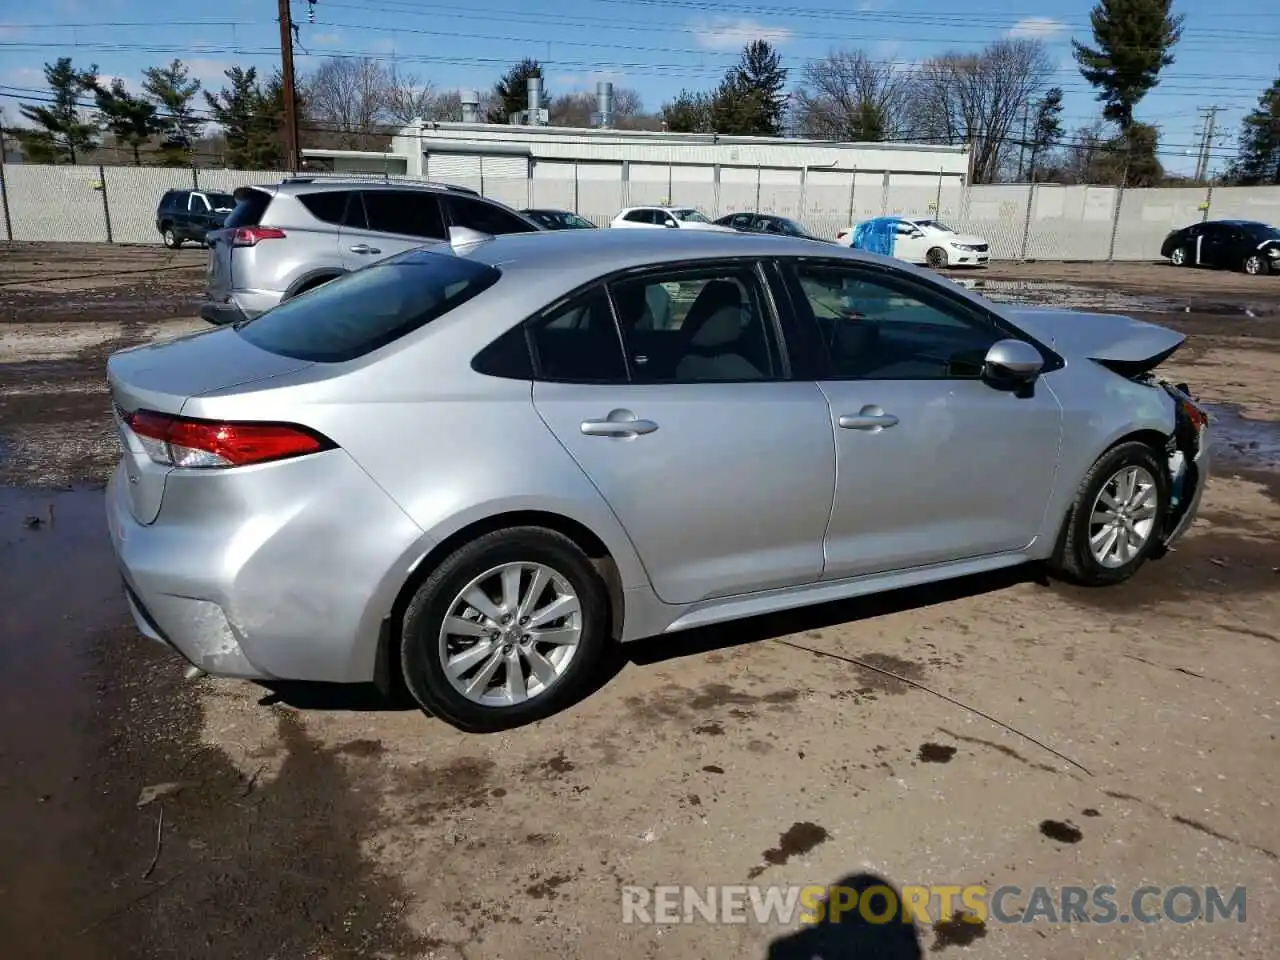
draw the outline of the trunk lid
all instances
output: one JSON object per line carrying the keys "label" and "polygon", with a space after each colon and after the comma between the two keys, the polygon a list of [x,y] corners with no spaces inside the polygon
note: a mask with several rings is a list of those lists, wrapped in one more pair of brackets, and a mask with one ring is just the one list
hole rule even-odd
{"label": "trunk lid", "polygon": [[1185,335],[1164,326],[1123,316],[1031,307],[1008,311],[1010,317],[1016,325],[1067,358],[1093,359],[1125,375],[1134,376],[1153,369],[1170,356],[1185,340]]}
{"label": "trunk lid", "polygon": [[170,467],[152,461],[137,438],[125,423],[123,417],[141,408],[174,415],[180,414],[192,396],[288,374],[312,365],[309,361],[280,356],[260,349],[245,341],[233,328],[225,327],[201,332],[161,344],[140,346],[115,353],[107,361],[107,377],[128,480],[128,493],[132,514],[139,523],[150,524],[159,512]]}
{"label": "trunk lid", "polygon": [[240,187],[235,192],[236,206],[225,219],[219,229],[207,232],[206,239],[209,249],[209,256],[206,279],[206,295],[211,301],[222,302],[228,300],[234,287],[232,264],[234,249],[231,242],[237,227],[259,226],[263,216],[274,198],[274,194],[268,189],[260,187]]}

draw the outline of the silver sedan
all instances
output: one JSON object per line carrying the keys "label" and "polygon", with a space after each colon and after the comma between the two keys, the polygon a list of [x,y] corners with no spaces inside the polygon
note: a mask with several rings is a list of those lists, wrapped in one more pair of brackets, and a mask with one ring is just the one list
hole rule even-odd
{"label": "silver sedan", "polygon": [[465,256],[414,250],[340,278],[244,323],[114,354],[107,364],[123,455],[107,494],[108,522],[137,626],[208,674],[268,680],[404,683],[430,713],[468,731],[512,727],[561,709],[589,684],[607,646],[689,628],[1035,561],[1074,581],[1101,586],[1125,581],[1191,524],[1208,474],[1207,416],[1182,387],[1155,379],[1151,371],[1183,342],[1180,333],[1124,317],[1000,307],[940,277],[888,258],[786,238],[688,231],[566,231],[481,241]]}

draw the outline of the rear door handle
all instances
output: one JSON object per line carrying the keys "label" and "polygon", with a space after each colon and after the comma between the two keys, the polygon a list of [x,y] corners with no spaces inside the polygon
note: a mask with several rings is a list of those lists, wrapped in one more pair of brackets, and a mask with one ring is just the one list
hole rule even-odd
{"label": "rear door handle", "polygon": [[628,410],[614,410],[604,419],[584,420],[579,427],[584,435],[621,438],[630,437],[652,433],[658,429],[658,425],[653,421],[638,419]]}
{"label": "rear door handle", "polygon": [[372,247],[366,244],[363,243],[354,245],[349,248],[351,252],[359,254],[376,254],[382,251],[378,248]]}
{"label": "rear door handle", "polygon": [[840,428],[861,430],[871,432],[878,432],[883,429],[896,425],[900,421],[895,415],[885,413],[878,405],[864,405],[857,414],[848,414],[839,416],[837,421]]}

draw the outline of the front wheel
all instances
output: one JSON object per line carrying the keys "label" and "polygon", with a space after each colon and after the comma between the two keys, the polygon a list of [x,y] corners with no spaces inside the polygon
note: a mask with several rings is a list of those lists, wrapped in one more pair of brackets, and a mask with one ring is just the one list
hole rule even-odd
{"label": "front wheel", "polygon": [[173,228],[169,227],[164,229],[162,233],[162,241],[165,247],[172,249],[179,249],[182,245],[182,240],[178,238]]}
{"label": "front wheel", "polygon": [[1267,258],[1257,252],[1246,257],[1244,264],[1244,272],[1250,275],[1265,275],[1270,272],[1271,267]]}
{"label": "front wheel", "polygon": [[609,621],[608,595],[603,579],[581,549],[564,535],[542,527],[519,527],[494,532],[467,543],[446,558],[416,591],[405,612],[401,643],[401,667],[407,688],[426,711],[465,731],[488,732],[521,725],[554,714],[580,696],[591,681],[607,644]]}
{"label": "front wheel", "polygon": [[1170,259],[1173,265],[1181,267],[1189,265],[1189,260],[1188,253],[1185,247],[1179,246],[1172,251],[1170,255]]}
{"label": "front wheel", "polygon": [[946,268],[949,264],[949,260],[947,252],[943,248],[936,247],[929,250],[926,256],[926,261],[929,267],[936,270]]}
{"label": "front wheel", "polygon": [[1100,457],[1082,481],[1064,527],[1058,548],[1049,566],[1064,579],[1083,585],[1098,586],[1120,583],[1130,578],[1161,544],[1170,498],[1169,477],[1157,454],[1148,444],[1134,441],[1118,445]]}

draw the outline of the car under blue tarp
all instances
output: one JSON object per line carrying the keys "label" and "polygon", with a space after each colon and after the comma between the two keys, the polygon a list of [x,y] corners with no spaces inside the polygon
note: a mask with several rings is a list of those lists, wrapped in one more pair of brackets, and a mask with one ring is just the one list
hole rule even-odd
{"label": "car under blue tarp", "polygon": [[891,217],[876,217],[858,224],[852,234],[851,248],[893,257],[898,219]]}

